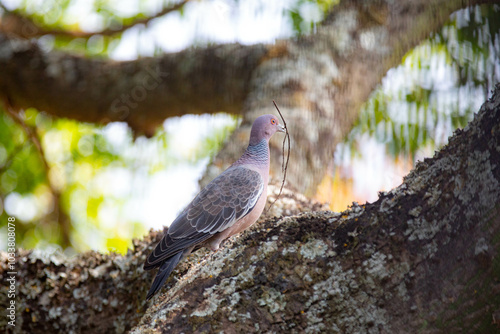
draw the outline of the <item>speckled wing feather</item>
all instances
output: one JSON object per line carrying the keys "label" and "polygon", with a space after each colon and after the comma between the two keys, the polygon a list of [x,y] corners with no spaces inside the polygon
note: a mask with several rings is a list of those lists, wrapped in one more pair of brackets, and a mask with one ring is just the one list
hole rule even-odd
{"label": "speckled wing feather", "polygon": [[217,233],[223,231],[248,214],[255,206],[264,189],[264,182],[262,176],[256,171],[240,166],[236,166],[228,169],[216,178],[203,189],[170,226],[167,232],[146,261],[144,269],[148,270],[161,265],[163,261],[177,254],[187,248],[193,247],[205,241]]}

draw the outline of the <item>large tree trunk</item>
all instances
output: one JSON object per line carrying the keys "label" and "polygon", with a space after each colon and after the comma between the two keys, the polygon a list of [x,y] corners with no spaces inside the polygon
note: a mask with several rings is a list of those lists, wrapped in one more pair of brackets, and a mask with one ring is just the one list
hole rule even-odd
{"label": "large tree trunk", "polygon": [[[352,208],[340,214],[327,211],[312,211],[318,208],[289,191],[268,214],[281,213],[286,217],[268,219],[228,242],[223,249],[211,255],[196,254],[181,266],[166,283],[167,289],[148,305],[143,300],[153,275],[140,269],[158,234],[153,232],[144,241],[134,241],[134,250],[125,256],[105,255],[90,252],[71,260],[41,257],[35,253],[22,251],[15,266],[18,289],[16,331],[30,333],[62,331],[87,332],[123,332],[139,321],[132,333],[155,332],[274,332],[405,333],[494,333],[500,323],[500,158],[500,84],[492,98],[484,104],[475,119],[463,130],[458,130],[447,145],[432,158],[419,163],[400,186],[387,193],[382,193],[376,202]],[[0,274],[3,282],[8,275],[6,263],[3,259]],[[8,305],[7,293],[2,289],[0,305]],[[302,209],[310,212],[294,215]],[[7,326],[2,316],[0,325]]]}
{"label": "large tree trunk", "polygon": [[[332,157],[336,144],[349,131],[361,105],[389,68],[397,65],[404,54],[420,41],[442,26],[452,12],[469,5],[486,2],[479,0],[465,2],[458,0],[415,0],[395,1],[382,0],[354,1],[348,0],[334,7],[331,14],[312,36],[282,41],[273,46],[254,45],[250,46],[226,45],[192,49],[156,58],[147,58],[129,62],[117,62],[79,57],[54,51],[47,53],[29,41],[17,39],[5,33],[0,34],[0,98],[19,108],[34,107],[59,117],[67,117],[90,122],[125,121],[136,131],[152,135],[155,129],[167,117],[188,114],[212,113],[222,111],[243,115],[243,123],[214,160],[202,183],[212,178],[231,163],[244,150],[250,125],[255,117],[264,113],[275,112],[272,103],[273,98],[282,106],[292,134],[292,163],[288,171],[289,183],[297,190],[309,195],[314,193]],[[273,159],[272,175],[280,178],[280,163]],[[279,145],[274,144],[273,151],[279,153]]]}

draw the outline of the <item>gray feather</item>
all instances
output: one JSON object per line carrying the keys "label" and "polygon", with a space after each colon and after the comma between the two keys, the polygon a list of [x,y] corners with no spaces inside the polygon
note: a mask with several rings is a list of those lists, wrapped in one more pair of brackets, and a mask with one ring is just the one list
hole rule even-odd
{"label": "gray feather", "polygon": [[163,238],[148,258],[144,266],[146,270],[160,266],[162,262],[187,247],[195,246],[207,240],[214,234],[225,230],[249,213],[256,204],[264,188],[263,177],[257,172],[242,166],[236,166],[228,169],[206,186],[174,221]]}
{"label": "gray feather", "polygon": [[[265,197],[264,190],[267,186],[263,181],[268,179],[269,167],[269,140],[276,131],[284,132],[284,128],[279,125],[275,115],[262,115],[255,120],[251,130],[249,146],[242,156],[229,168],[207,185],[180,214],[172,223],[160,241],[146,260],[143,269],[148,270],[160,267],[146,298],[150,298],[160,289],[179,261],[191,252],[203,246],[205,242],[214,242],[211,247],[217,248],[221,240],[241,230],[241,226],[246,227],[255,222],[263,209]],[[255,212],[240,226],[227,230],[251,212]],[[262,197],[263,202],[259,202]]]}

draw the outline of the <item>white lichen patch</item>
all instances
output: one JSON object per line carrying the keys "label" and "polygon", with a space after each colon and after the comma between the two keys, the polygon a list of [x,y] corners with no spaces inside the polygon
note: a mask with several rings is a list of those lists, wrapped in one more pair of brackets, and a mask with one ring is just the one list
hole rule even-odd
{"label": "white lichen patch", "polygon": [[205,299],[201,305],[194,311],[189,315],[191,316],[205,317],[211,315],[216,311],[222,300],[217,294],[213,293],[217,287],[213,285],[213,287],[206,289],[203,295]]}
{"label": "white lichen patch", "polygon": [[382,280],[388,277],[389,274],[386,268],[386,261],[387,256],[385,254],[378,252],[374,253],[368,260],[363,261],[363,265],[367,274],[368,272],[369,276],[370,276],[378,280]]}
{"label": "white lichen patch", "polygon": [[160,313],[164,312],[165,315],[172,311],[179,309],[181,309],[186,305],[188,304],[187,301],[181,300],[170,304],[159,312]]}
{"label": "white lichen patch", "polygon": [[[353,42],[351,36],[351,32],[357,28],[358,24],[358,12],[355,10],[346,10],[341,17],[338,18],[334,24],[334,28],[328,33],[333,34],[333,40],[336,50],[341,54],[347,54],[353,47]],[[321,29],[318,31],[321,32]]]}
{"label": "white lichen patch", "polygon": [[366,50],[372,52],[383,55],[387,53],[389,49],[387,46],[387,39],[388,35],[386,27],[379,26],[360,32],[359,37],[360,45]]}
{"label": "white lichen patch", "polygon": [[204,299],[203,303],[196,309],[192,312],[190,316],[206,317],[211,315],[218,309],[220,304],[229,296],[229,304],[239,297],[235,296],[236,286],[240,286],[244,283],[253,280],[253,275],[256,268],[255,266],[250,266],[247,270],[234,277],[225,278],[218,284],[206,289],[203,295]]}
{"label": "white lichen patch", "polygon": [[273,313],[284,310],[286,305],[285,296],[281,293],[273,288],[270,288],[265,290],[261,296],[256,302],[261,306],[267,306],[272,314]]}
{"label": "white lichen patch", "polygon": [[73,296],[75,299],[79,299],[85,297],[87,294],[87,289],[83,288],[76,288],[74,289],[73,290]]}
{"label": "white lichen patch", "polygon": [[[378,297],[372,294],[368,294],[360,290],[358,285],[352,283],[358,281],[355,274],[352,269],[344,271],[337,261],[332,261],[328,266],[332,268],[329,272],[328,278],[313,285],[313,293],[305,304],[305,314],[308,320],[308,325],[305,331],[309,333],[324,332],[328,327],[328,332],[335,333],[339,333],[356,332],[356,328],[367,328],[369,333],[378,333],[378,326],[384,326],[387,330],[387,323],[385,319],[385,310],[378,307]],[[362,276],[379,275],[380,269],[373,269],[378,267],[384,256],[377,254],[372,262],[368,261],[364,267],[357,270],[361,271],[356,275]],[[366,272],[366,267],[372,269]],[[372,276],[371,281],[376,280]],[[324,324],[328,321],[328,325]]]}
{"label": "white lichen patch", "polygon": [[277,243],[276,241],[269,241],[261,244],[260,249],[262,254],[265,255],[277,251],[278,248]]}
{"label": "white lichen patch", "polygon": [[308,326],[305,332],[308,333],[319,333],[323,332],[326,328],[322,318],[324,310],[328,308],[327,302],[324,300],[320,300],[318,303],[310,307],[309,308],[306,314],[308,321]]}
{"label": "white lichen patch", "polygon": [[54,319],[59,318],[61,316],[62,312],[62,307],[54,307],[49,310],[49,318]]}
{"label": "white lichen patch", "polygon": [[111,262],[107,262],[95,268],[91,269],[89,269],[89,272],[92,277],[96,278],[106,273],[109,267],[111,267],[112,263]]}
{"label": "white lichen patch", "polygon": [[341,213],[337,212],[331,212],[331,214],[333,217],[328,219],[328,223],[336,223],[338,222],[340,217],[341,217]]}
{"label": "white lichen patch", "polygon": [[154,322],[161,321],[165,321],[169,313],[176,310],[181,309],[186,305],[188,304],[188,302],[183,300],[179,300],[179,298],[178,297],[174,297],[172,301],[171,299],[166,306],[162,306],[158,307],[159,306],[153,305],[152,309],[155,309],[155,311],[150,313],[152,316],[151,322],[156,323]]}
{"label": "white lichen patch", "polygon": [[422,248],[422,252],[424,256],[424,257],[431,258],[432,258],[437,251],[438,250],[438,246],[436,240],[431,240],[429,243],[425,244]]}
{"label": "white lichen patch", "polygon": [[402,282],[398,285],[397,289],[397,293],[400,298],[404,301],[408,301],[410,298],[408,294],[408,289],[407,291],[406,283],[405,282]]}
{"label": "white lichen patch", "polygon": [[395,205],[395,201],[393,199],[385,198],[381,201],[381,202],[379,211],[382,213],[390,212],[394,205]]}
{"label": "white lichen patch", "polygon": [[232,322],[243,321],[247,321],[247,320],[252,318],[250,313],[249,312],[245,313],[240,313],[235,309],[233,309],[230,313],[228,317],[228,320]]}
{"label": "white lichen patch", "polygon": [[480,238],[477,242],[475,246],[475,251],[474,253],[476,256],[483,253],[487,253],[489,248],[486,240],[484,239],[486,238]]}
{"label": "white lichen patch", "polygon": [[300,252],[301,255],[308,259],[314,259],[318,257],[324,256],[327,250],[328,250],[328,246],[325,242],[320,239],[315,239],[309,241],[301,247]]}
{"label": "white lichen patch", "polygon": [[66,265],[70,265],[72,260],[68,258],[59,250],[52,253],[43,251],[35,248],[29,255],[27,260],[34,264],[37,260],[41,260],[45,265],[53,264],[57,266],[61,265],[62,263],[66,263]]}
{"label": "white lichen patch", "polygon": [[235,292],[229,296],[229,305],[230,307],[234,306],[240,301],[241,297],[241,295],[237,292]]}
{"label": "white lichen patch", "polygon": [[410,172],[409,176],[405,179],[407,186],[406,194],[411,195],[420,192],[426,185],[426,180],[424,180],[421,176],[417,175],[413,172]]}
{"label": "white lichen patch", "polygon": [[206,289],[203,295],[205,299],[203,303],[190,315],[195,316],[203,317],[208,316],[214,313],[217,309],[220,304],[224,299],[223,296],[224,292],[230,293],[235,291],[235,285],[236,281],[230,278],[223,279],[219,285],[215,285]]}
{"label": "white lichen patch", "polygon": [[283,257],[284,256],[291,253],[296,253],[298,248],[299,247],[295,244],[291,245],[289,247],[285,247],[282,252]]}
{"label": "white lichen patch", "polygon": [[[500,186],[493,172],[493,166],[491,165],[490,152],[488,151],[481,152],[479,151],[475,151],[469,156],[467,163],[467,180],[464,185],[463,190],[458,197],[464,204],[467,204],[475,198],[482,209],[483,208],[489,208],[491,203],[495,203],[500,194]],[[468,220],[475,214],[473,210],[466,210],[465,214]]]}
{"label": "white lichen patch", "polygon": [[220,273],[226,265],[232,261],[239,253],[241,251],[241,247],[233,247],[234,248],[225,247],[220,249],[207,258],[205,261],[210,261],[210,265],[201,265],[196,267],[198,270],[195,275],[188,276],[188,283],[192,281],[195,277],[201,277],[205,278],[210,276],[214,277]]}
{"label": "white lichen patch", "polygon": [[309,273],[307,273],[303,276],[303,280],[306,282],[312,282],[313,280]]}
{"label": "white lichen patch", "polygon": [[71,304],[70,306],[66,308],[64,313],[61,317],[62,322],[66,324],[70,324],[73,325],[77,323],[79,317],[78,312],[74,312],[76,311],[76,307],[75,304]]}
{"label": "white lichen patch", "polygon": [[442,193],[438,186],[436,185],[435,187],[431,187],[423,196],[425,200],[427,200],[429,206],[435,206],[440,197]]}
{"label": "white lichen patch", "polygon": [[430,239],[441,229],[440,223],[439,225],[436,221],[428,222],[425,218],[421,218],[411,219],[407,221],[408,229],[403,233],[407,236],[409,241]]}
{"label": "white lichen patch", "polygon": [[418,217],[420,214],[422,210],[422,207],[420,206],[418,206],[408,211],[408,214],[414,217]]}

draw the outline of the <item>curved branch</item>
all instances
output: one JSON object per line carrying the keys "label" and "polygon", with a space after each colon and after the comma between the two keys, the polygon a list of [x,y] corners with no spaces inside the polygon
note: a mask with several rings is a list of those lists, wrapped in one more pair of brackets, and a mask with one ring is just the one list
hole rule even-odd
{"label": "curved branch", "polygon": [[[271,100],[276,100],[288,122],[292,145],[288,175],[288,184],[307,196],[312,196],[323,178],[327,167],[331,162],[337,143],[348,134],[363,104],[390,68],[399,65],[404,54],[443,25],[452,13],[465,5],[462,1],[456,0],[366,1],[346,1],[335,6],[327,19],[317,29],[316,33],[299,39],[276,43],[269,53],[275,57],[262,62],[253,75],[252,90],[245,102],[242,125],[237,129],[219,152],[201,180],[202,185],[206,184],[238,158],[242,151],[241,139],[248,136],[253,119],[264,113],[275,113]],[[271,177],[281,177],[281,163],[279,159],[271,159]],[[271,143],[272,156],[279,156],[281,147],[272,138]],[[472,1],[469,5],[483,1]]]}
{"label": "curved branch", "polygon": [[18,13],[19,12],[10,11],[0,3],[0,7],[5,11],[4,15],[0,19],[0,32],[14,36],[18,38],[30,39],[47,35],[64,36],[72,38],[89,38],[96,35],[111,36],[121,33],[134,26],[141,24],[147,25],[152,20],[165,15],[174,11],[180,10],[189,0],[184,0],[180,2],[165,8],[152,16],[142,18],[120,26],[121,27],[107,28],[101,31],[94,32],[70,31],[57,28],[48,29],[40,26],[31,19]]}
{"label": "curved branch", "polygon": [[44,52],[34,43],[0,34],[0,98],[9,100],[14,107],[25,109],[33,107],[59,117],[65,117],[87,122],[100,123],[112,121],[125,121],[136,131],[150,135],[154,134],[156,127],[162,124],[165,118],[187,114],[213,113],[223,111],[236,114],[240,113],[242,105],[250,87],[250,76],[268,50],[264,45],[241,46],[236,44],[217,45],[204,48],[191,48],[183,51],[154,58],[143,58],[133,61],[121,62],[99,59],[90,59],[55,51]]}
{"label": "curved branch", "polygon": [[[352,208],[342,213],[313,211],[321,208],[303,201],[294,192],[286,191],[270,213],[288,217],[265,220],[227,242],[221,250],[206,257],[196,253],[180,266],[166,284],[166,288],[149,304],[144,299],[154,273],[141,269],[145,258],[162,235],[153,231],[143,240],[134,240],[133,249],[123,256],[90,252],[71,258],[45,257],[36,252],[20,251],[15,265],[17,286],[16,326],[29,333],[71,332],[86,333],[124,332],[135,326],[131,333],[182,332],[218,332],[230,329],[234,332],[303,332],[378,333],[495,333],[500,307],[499,291],[500,221],[500,86],[496,86],[492,99],[484,103],[475,119],[464,130],[457,131],[448,144],[432,158],[418,164],[399,187],[381,195],[376,202]],[[0,252],[0,280],[11,279],[5,253]],[[0,289],[0,306],[6,309],[10,300],[7,289]],[[7,317],[0,318],[0,326],[6,327]],[[306,213],[296,216],[301,209]]]}

